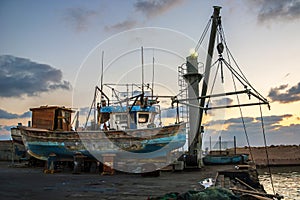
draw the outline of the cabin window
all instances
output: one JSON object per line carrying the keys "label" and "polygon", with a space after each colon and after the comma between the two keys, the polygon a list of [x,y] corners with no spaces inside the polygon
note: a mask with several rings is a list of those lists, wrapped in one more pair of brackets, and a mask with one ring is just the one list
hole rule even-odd
{"label": "cabin window", "polygon": [[127,123],[127,115],[125,114],[116,114],[116,118],[115,118],[118,123]]}
{"label": "cabin window", "polygon": [[138,116],[138,122],[141,123],[147,123],[149,118],[149,114],[139,113]]}
{"label": "cabin window", "polygon": [[70,124],[70,121],[69,121],[71,118],[71,116],[69,112],[65,112],[65,111],[62,113],[64,117],[64,121],[65,123]]}

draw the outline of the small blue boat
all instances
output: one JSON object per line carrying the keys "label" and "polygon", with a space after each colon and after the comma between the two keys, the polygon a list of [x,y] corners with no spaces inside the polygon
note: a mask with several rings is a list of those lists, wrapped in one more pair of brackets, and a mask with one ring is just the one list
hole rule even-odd
{"label": "small blue boat", "polygon": [[247,161],[248,159],[248,155],[246,154],[235,154],[233,155],[206,155],[203,159],[203,163],[207,165],[214,165],[221,164],[219,165],[226,164],[234,164],[243,163]]}

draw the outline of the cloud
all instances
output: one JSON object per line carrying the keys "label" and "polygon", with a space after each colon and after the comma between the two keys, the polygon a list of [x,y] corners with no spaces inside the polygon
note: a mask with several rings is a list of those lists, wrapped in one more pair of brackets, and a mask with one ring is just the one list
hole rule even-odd
{"label": "cloud", "polygon": [[11,136],[10,131],[11,128],[15,126],[8,126],[0,125],[0,140],[11,140]]}
{"label": "cloud", "polygon": [[105,29],[107,31],[122,31],[134,28],[138,22],[134,20],[126,20],[124,21],[110,26],[106,26]]}
{"label": "cloud", "polygon": [[0,130],[5,131],[10,131],[11,129],[12,128],[16,126],[5,126],[7,125],[3,126],[5,125],[0,125]]}
{"label": "cloud", "polygon": [[[240,117],[236,118],[232,118],[225,120],[225,123],[228,124],[238,124],[242,123],[242,118]],[[247,123],[253,123],[254,119],[255,118],[249,117],[243,117],[244,122]]]}
{"label": "cloud", "polygon": [[300,17],[300,1],[298,0],[257,0],[253,1],[248,2],[254,5],[259,8],[258,19],[261,23],[262,22],[273,20],[290,20],[299,19]]}
{"label": "cloud", "polygon": [[84,107],[79,109],[79,114],[85,116],[87,116],[90,110],[90,107]]}
{"label": "cloud", "polygon": [[175,108],[173,109],[162,110],[161,115],[162,118],[175,118],[177,114],[177,112]]}
{"label": "cloud", "polygon": [[144,14],[147,18],[152,18],[162,14],[175,7],[181,4],[184,0],[138,0],[134,5],[135,9],[140,12]]}
{"label": "cloud", "polygon": [[274,102],[284,103],[288,103],[295,102],[300,100],[300,81],[298,84],[290,88],[288,88],[288,85],[282,85],[278,87],[272,88],[271,89],[268,95],[269,98]]}
{"label": "cloud", "polygon": [[212,101],[213,105],[214,106],[218,106],[231,105],[233,101],[231,98],[224,97],[226,98],[223,98],[215,100]]}
{"label": "cloud", "polygon": [[[241,124],[242,122],[242,121],[241,117],[237,117],[239,118],[231,118],[224,120],[213,120],[206,122],[205,126],[206,125],[210,126],[217,125],[221,125],[225,124],[228,125]],[[244,117],[243,119],[245,123],[250,123],[254,122],[254,118],[252,117]]]}
{"label": "cloud", "polygon": [[[263,120],[265,125],[269,125],[271,129],[272,128],[273,129],[274,127],[277,128],[278,123],[282,121],[283,119],[290,118],[294,115],[291,114],[287,114],[283,115],[277,115],[267,116],[263,117]],[[260,122],[261,120],[260,116],[255,119]]]}
{"label": "cloud", "polygon": [[44,92],[48,92],[59,89],[67,90],[71,90],[71,85],[68,81],[62,80],[62,71],[53,67],[49,65],[36,63],[28,59],[16,57],[8,55],[2,55],[0,58],[0,97],[19,97],[23,95],[34,96],[40,93]]}
{"label": "cloud", "polygon": [[28,111],[24,113],[19,115],[20,114],[16,114],[10,113],[4,110],[0,109],[0,119],[8,119],[23,118],[27,118],[31,117],[31,113],[32,112]]}
{"label": "cloud", "polygon": [[[284,115],[275,115],[267,116],[263,117],[264,122],[264,126],[268,144],[295,144],[300,141],[300,124],[283,125],[279,123],[285,119],[293,117],[293,115],[289,114]],[[204,133],[215,137],[216,141],[218,136],[214,136],[214,133],[220,133],[223,141],[232,141],[235,135],[239,146],[243,146],[247,145],[246,137],[244,132],[244,128],[242,123],[241,118],[231,118],[224,121],[220,120],[214,120],[207,123],[205,128],[206,132]],[[247,134],[249,138],[250,144],[257,146],[263,145],[263,139],[261,119],[260,117],[255,118],[251,117],[246,117],[244,118]],[[215,130],[212,125],[222,125],[224,122],[223,130]]]}
{"label": "cloud", "polygon": [[[286,118],[288,118],[292,117],[292,114],[285,114],[283,115],[275,115],[267,116],[263,117],[264,123],[265,123],[271,126],[278,124],[281,121]],[[207,122],[208,124],[213,125],[220,124],[225,124],[230,125],[226,127],[241,125],[242,127],[242,118],[240,117],[236,117],[238,118],[231,118],[224,120],[214,120]],[[258,123],[256,122],[261,123],[261,118],[259,117],[253,118],[255,117],[243,117],[245,124]]]}
{"label": "cloud", "polygon": [[98,12],[94,10],[85,8],[83,7],[72,7],[74,8],[69,8],[65,10],[64,16],[64,20],[74,29],[79,32],[87,30],[90,22],[94,16],[95,17],[98,13]]}
{"label": "cloud", "polygon": [[[136,11],[142,14],[142,16],[147,18],[148,19],[156,17],[168,11],[184,2],[186,0],[138,0],[133,4],[135,11]],[[140,23],[138,20],[133,20],[128,17],[124,21],[108,26],[104,27],[106,31],[122,31],[134,28],[135,27]]]}

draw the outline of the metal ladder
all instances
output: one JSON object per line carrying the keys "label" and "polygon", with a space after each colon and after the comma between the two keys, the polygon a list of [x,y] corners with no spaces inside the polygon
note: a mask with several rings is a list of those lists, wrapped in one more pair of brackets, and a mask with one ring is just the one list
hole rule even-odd
{"label": "metal ladder", "polygon": [[[178,80],[179,92],[178,99],[185,99],[187,98],[188,86],[184,78],[184,74],[186,74],[186,65],[184,64],[180,66],[178,66]],[[179,108],[179,115],[180,121],[184,121],[187,122],[187,131],[189,130],[189,126],[188,109],[186,105],[180,105]]]}

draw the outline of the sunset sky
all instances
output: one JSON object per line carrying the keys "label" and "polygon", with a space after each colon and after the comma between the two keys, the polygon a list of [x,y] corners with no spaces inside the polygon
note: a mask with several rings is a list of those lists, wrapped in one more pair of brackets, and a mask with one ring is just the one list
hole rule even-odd
{"label": "sunset sky", "polygon": [[[101,61],[101,51],[105,50],[105,63],[111,63],[110,68],[106,68],[104,81],[113,82],[123,80],[137,82],[140,76],[139,72],[140,54],[136,49],[140,46],[145,47],[145,61],[150,65],[153,55],[158,62],[156,79],[158,91],[176,94],[177,82],[177,66],[181,65],[199,39],[213,11],[212,5],[221,6],[222,21],[228,46],[248,79],[257,90],[270,101],[271,111],[266,106],[262,107],[268,144],[300,144],[300,58],[299,54],[300,46],[300,0],[257,0],[249,1],[227,0],[208,0],[204,1],[190,0],[104,0],[96,1],[72,0],[47,1],[29,0],[1,0],[0,6],[0,139],[9,139],[10,128],[16,126],[19,121],[26,125],[30,117],[29,108],[44,105],[62,105],[69,107],[83,108],[90,105],[92,98],[89,94],[99,82],[99,68]],[[222,121],[217,117],[208,117],[206,130],[212,134],[216,132],[221,133],[225,140],[237,136],[239,145],[245,145],[245,137],[238,110],[224,111],[221,115],[226,117]],[[243,109],[244,118],[251,145],[263,145],[259,107]],[[199,58],[208,43],[204,43],[199,52]],[[124,49],[131,52],[123,59],[122,54]],[[176,56],[170,53],[180,48],[180,53]],[[151,81],[151,76],[146,76],[146,81]],[[95,68],[89,68],[90,61]],[[170,50],[164,52],[158,48]],[[217,116],[217,112],[210,116]],[[156,35],[160,38],[158,43]],[[136,41],[130,42],[134,37]],[[156,50],[150,49],[154,46]],[[131,65],[130,69],[125,67]]]}

